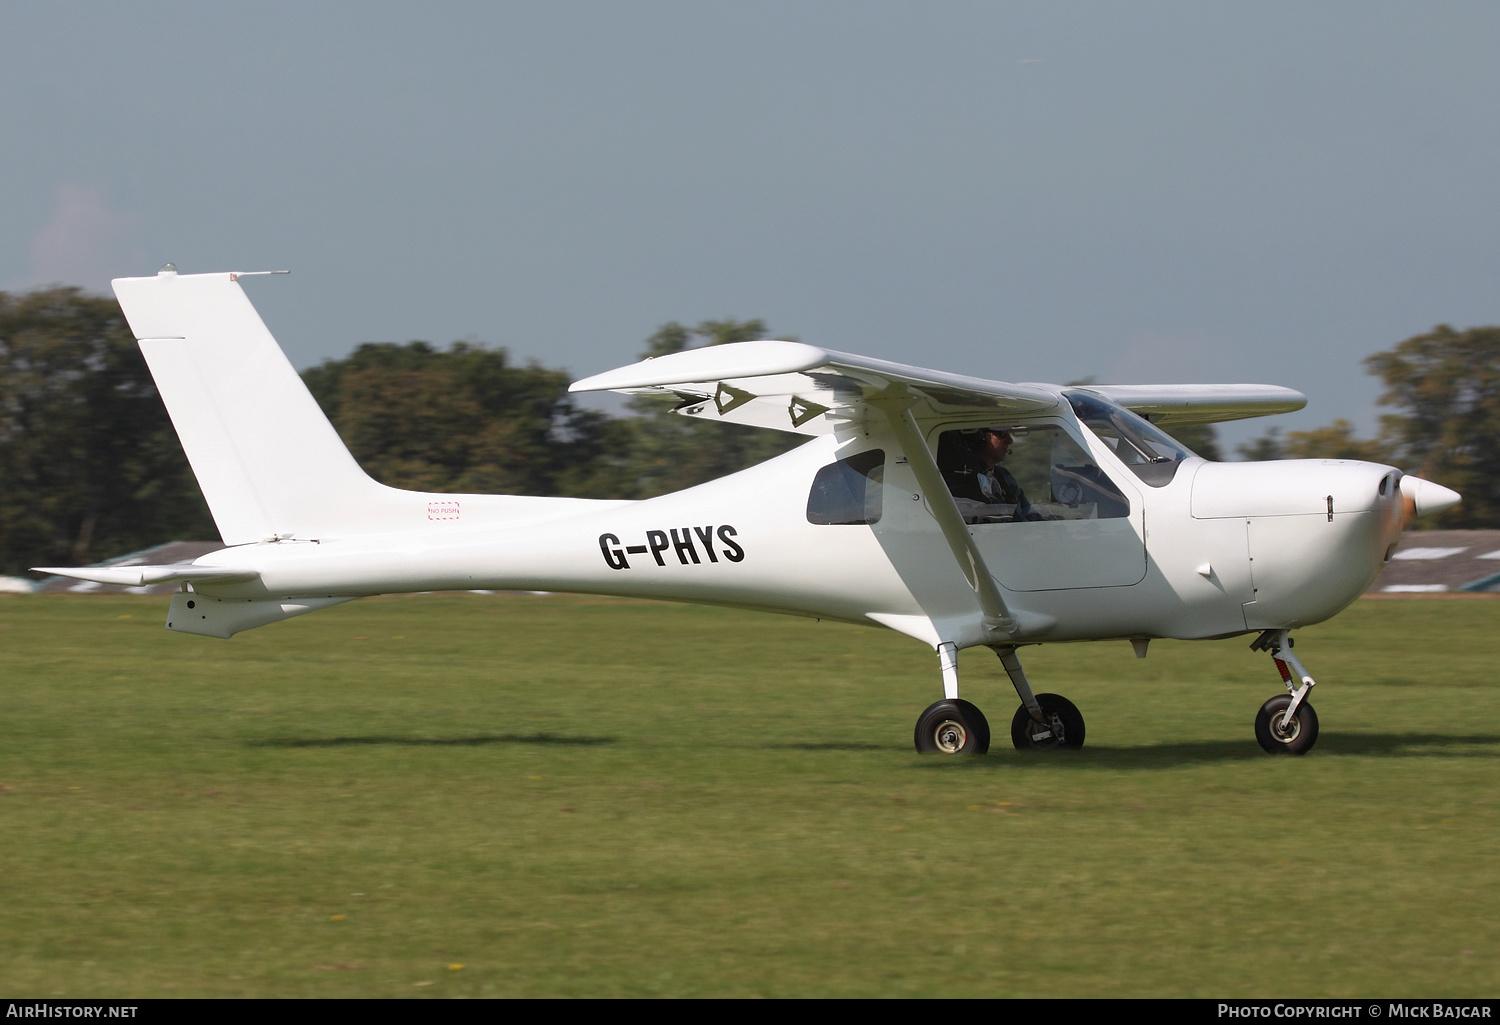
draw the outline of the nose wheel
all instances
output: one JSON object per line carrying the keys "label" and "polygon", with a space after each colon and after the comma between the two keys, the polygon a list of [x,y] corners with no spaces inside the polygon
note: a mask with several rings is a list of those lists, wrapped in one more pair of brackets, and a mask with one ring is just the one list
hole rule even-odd
{"label": "nose wheel", "polygon": [[991,737],[989,724],[981,711],[974,704],[962,699],[945,699],[929,706],[918,719],[914,736],[916,751],[925,754],[967,755],[982,755],[988,751]]}
{"label": "nose wheel", "polygon": [[1255,735],[1260,745],[1267,753],[1299,755],[1306,753],[1316,742],[1319,729],[1318,717],[1311,704],[1304,700],[1292,711],[1293,696],[1284,694],[1269,699],[1260,709],[1255,719]]}
{"label": "nose wheel", "polygon": [[1267,753],[1301,755],[1312,748],[1318,737],[1319,725],[1317,714],[1306,698],[1316,683],[1292,652],[1293,642],[1286,630],[1265,630],[1251,646],[1252,650],[1268,651],[1289,693],[1270,698],[1260,709],[1255,719],[1255,736],[1260,745]]}

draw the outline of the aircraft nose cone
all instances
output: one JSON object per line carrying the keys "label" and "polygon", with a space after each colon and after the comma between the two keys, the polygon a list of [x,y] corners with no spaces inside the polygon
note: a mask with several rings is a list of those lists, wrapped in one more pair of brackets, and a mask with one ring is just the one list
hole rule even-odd
{"label": "aircraft nose cone", "polygon": [[1461,500],[1461,495],[1457,492],[1428,480],[1411,476],[1405,476],[1401,479],[1400,487],[1403,498],[1410,502],[1415,515],[1420,517],[1446,510],[1458,504]]}

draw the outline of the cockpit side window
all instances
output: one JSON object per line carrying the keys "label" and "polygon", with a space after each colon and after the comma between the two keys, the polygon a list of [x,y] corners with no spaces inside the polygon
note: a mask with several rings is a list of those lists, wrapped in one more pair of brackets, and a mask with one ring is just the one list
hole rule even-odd
{"label": "cockpit side window", "polygon": [[876,448],[821,467],[816,474],[808,497],[807,518],[810,523],[828,525],[859,525],[876,523],[881,517],[885,452]]}
{"label": "cockpit side window", "polygon": [[1130,516],[1130,502],[1084,449],[1061,427],[1051,424],[998,424],[986,428],[949,430],[940,435],[936,463],[966,523],[992,523],[1121,518]]}
{"label": "cockpit side window", "polygon": [[1105,443],[1134,474],[1149,486],[1160,487],[1170,483],[1182,461],[1193,456],[1191,451],[1140,416],[1094,395],[1081,392],[1067,392],[1065,396],[1081,422]]}

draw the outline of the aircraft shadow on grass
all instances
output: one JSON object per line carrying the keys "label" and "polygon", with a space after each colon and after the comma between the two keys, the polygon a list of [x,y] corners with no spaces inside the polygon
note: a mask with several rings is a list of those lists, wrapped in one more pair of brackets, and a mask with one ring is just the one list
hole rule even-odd
{"label": "aircraft shadow on grass", "polygon": [[[1164,769],[1190,764],[1255,760],[1264,756],[1258,745],[1237,740],[1174,743],[1133,747],[1091,746],[1077,752],[1003,752],[1003,757],[973,759],[970,764],[977,768],[988,765],[997,768],[1039,768],[1057,765],[1080,769],[1111,768]],[[1311,756],[1365,756],[1410,758],[1429,757],[1500,758],[1500,734],[1449,735],[1445,734],[1356,734],[1324,735]],[[952,764],[933,761],[927,764]]]}
{"label": "aircraft shadow on grass", "polygon": [[[1262,757],[1259,747],[1243,741],[1223,740],[1126,747],[1092,746],[1078,752],[1016,752],[997,750],[992,757],[967,760],[973,768],[1051,767],[1164,769],[1188,764],[1250,760]],[[1428,757],[1500,758],[1500,735],[1392,734],[1346,734],[1323,737],[1315,753],[1326,756]],[[407,737],[384,735],[295,738],[269,738],[247,742],[250,747],[291,749],[372,746],[399,746],[422,747],[510,745],[601,746],[618,742],[618,737],[541,734],[489,734],[453,737]],[[850,741],[783,742],[754,745],[761,750],[817,752],[879,752],[895,750],[890,744]],[[952,765],[948,761],[926,760],[926,766]]]}
{"label": "aircraft shadow on grass", "polygon": [[462,746],[519,745],[596,746],[614,743],[617,738],[606,736],[567,736],[544,733],[529,734],[492,734],[456,737],[349,736],[314,738],[271,738],[248,742],[247,746],[270,748],[326,748],[368,746]]}
{"label": "aircraft shadow on grass", "polygon": [[843,742],[830,741],[828,742],[785,742],[756,745],[757,749],[768,750],[815,751],[890,751],[890,745],[881,743],[850,741]]}
{"label": "aircraft shadow on grass", "polygon": [[1356,734],[1325,737],[1321,747],[1331,749],[1328,753],[1385,756],[1418,757],[1436,755],[1491,758],[1500,757],[1500,735],[1488,734],[1451,735],[1447,734]]}

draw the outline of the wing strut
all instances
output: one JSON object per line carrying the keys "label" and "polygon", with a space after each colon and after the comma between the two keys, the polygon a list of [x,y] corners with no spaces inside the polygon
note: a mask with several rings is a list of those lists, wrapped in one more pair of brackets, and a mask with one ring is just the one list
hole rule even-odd
{"label": "wing strut", "polygon": [[997,587],[910,411],[916,397],[907,394],[902,396],[866,398],[866,403],[880,410],[887,420],[911,467],[948,544],[981,608],[985,633],[1011,636],[1017,625]]}

